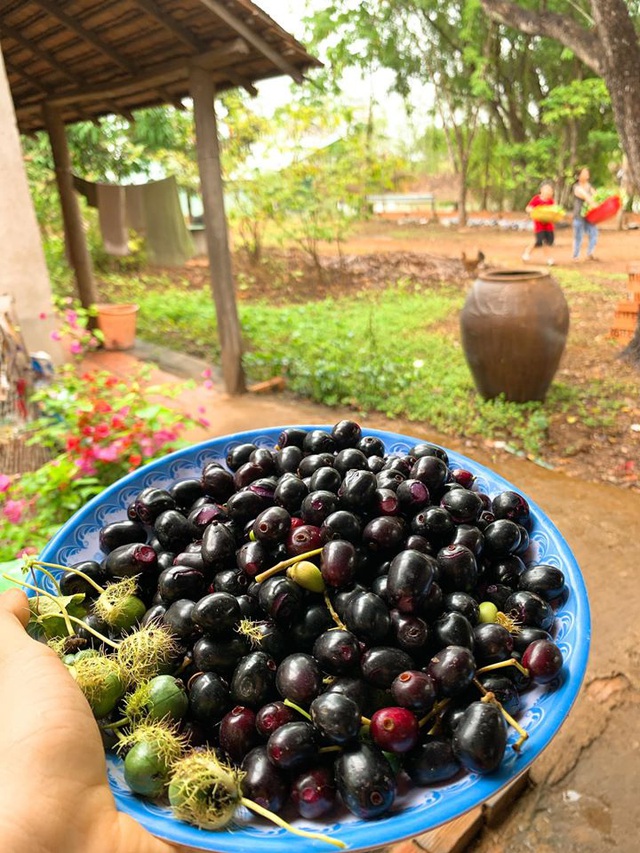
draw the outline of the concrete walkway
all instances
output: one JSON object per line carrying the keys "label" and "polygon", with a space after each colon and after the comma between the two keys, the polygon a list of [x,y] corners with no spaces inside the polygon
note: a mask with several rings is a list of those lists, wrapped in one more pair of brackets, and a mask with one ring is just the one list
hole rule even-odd
{"label": "concrete walkway", "polygon": [[[548,513],[566,538],[581,567],[589,593],[593,626],[591,657],[583,690],[563,729],[531,769],[532,783],[500,827],[485,831],[470,849],[490,853],[513,853],[562,851],[636,853],[640,846],[637,836],[640,813],[637,788],[640,771],[640,562],[640,495],[610,486],[570,479],[524,460],[473,451],[474,458],[516,484]],[[193,414],[201,406],[211,426],[191,432],[189,438],[196,441],[237,431],[288,424],[333,423],[350,413],[296,400],[287,394],[248,394],[238,398],[229,398],[215,379],[211,388],[182,389],[174,404]],[[204,365],[192,359],[173,361],[165,352],[134,351],[130,353],[96,353],[85,366],[106,368],[121,376],[131,376],[138,363],[136,356],[158,359],[162,365],[154,370],[152,380],[174,386],[188,376],[200,381]],[[426,438],[465,454],[464,444],[426,431],[418,424],[372,417],[361,425]]]}

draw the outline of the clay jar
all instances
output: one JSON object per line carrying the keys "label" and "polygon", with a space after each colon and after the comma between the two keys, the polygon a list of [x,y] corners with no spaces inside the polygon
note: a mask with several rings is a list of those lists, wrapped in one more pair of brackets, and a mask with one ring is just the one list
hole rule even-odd
{"label": "clay jar", "polygon": [[479,393],[488,400],[503,393],[507,401],[519,402],[543,400],[559,364],[566,342],[569,324],[569,308],[558,282],[543,270],[486,270],[475,280],[467,296],[460,318],[463,349]]}

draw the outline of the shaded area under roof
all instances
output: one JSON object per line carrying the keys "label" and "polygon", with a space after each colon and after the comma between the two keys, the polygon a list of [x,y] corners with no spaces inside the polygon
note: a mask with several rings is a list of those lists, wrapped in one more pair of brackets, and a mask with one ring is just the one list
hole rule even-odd
{"label": "shaded area under roof", "polygon": [[249,0],[108,0],[3,0],[0,15],[0,39],[20,131],[28,134],[44,127],[42,107],[46,102],[57,111],[65,124],[113,113],[129,116],[134,109],[170,103],[180,106],[180,98],[190,95],[189,74],[193,66],[209,71],[217,91],[240,86],[253,93],[255,81],[286,74],[301,82],[305,70],[321,64],[298,42]]}

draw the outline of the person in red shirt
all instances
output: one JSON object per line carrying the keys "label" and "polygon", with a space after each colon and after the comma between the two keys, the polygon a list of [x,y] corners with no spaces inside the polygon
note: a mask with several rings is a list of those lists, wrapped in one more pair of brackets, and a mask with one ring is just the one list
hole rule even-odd
{"label": "person in red shirt", "polygon": [[[534,219],[534,243],[526,249],[522,256],[522,260],[526,262],[530,261],[531,252],[538,248],[542,248],[547,264],[551,266],[555,263],[551,255],[551,248],[554,244],[554,224],[550,222],[540,222]],[[535,207],[542,205],[554,205],[554,188],[551,182],[546,181],[541,184],[539,193],[534,196],[526,207],[526,212],[530,214]]]}

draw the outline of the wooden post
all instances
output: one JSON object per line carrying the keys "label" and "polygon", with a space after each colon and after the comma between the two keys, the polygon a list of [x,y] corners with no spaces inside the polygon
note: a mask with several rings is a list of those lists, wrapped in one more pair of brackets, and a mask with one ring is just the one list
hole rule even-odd
{"label": "wooden post", "polygon": [[220,343],[223,378],[227,392],[231,394],[240,394],[246,390],[242,361],[242,337],[236,304],[224,203],[217,125],[214,107],[215,87],[210,72],[194,66],[190,75],[190,87],[194,105],[197,152],[204,212],[204,221],[211,276],[211,284],[216,311]]}
{"label": "wooden post", "polygon": [[98,298],[95,283],[91,259],[87,245],[79,203],[73,185],[70,157],[64,123],[55,107],[45,103],[43,107],[43,117],[49,137],[54,160],[57,185],[60,198],[67,245],[71,256],[70,260],[74,270],[78,294],[81,304],[86,308],[98,302]]}

